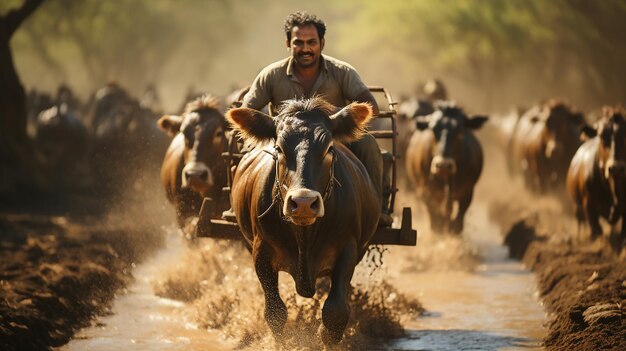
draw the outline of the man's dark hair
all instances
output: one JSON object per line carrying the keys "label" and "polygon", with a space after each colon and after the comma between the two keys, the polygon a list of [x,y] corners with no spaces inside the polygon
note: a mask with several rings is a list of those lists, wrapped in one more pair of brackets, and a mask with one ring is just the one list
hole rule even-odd
{"label": "man's dark hair", "polygon": [[291,39],[291,34],[293,27],[307,25],[313,25],[316,27],[320,41],[324,38],[326,27],[325,23],[314,15],[309,14],[303,11],[299,11],[291,14],[288,16],[284,23],[284,28],[288,41],[292,40]]}

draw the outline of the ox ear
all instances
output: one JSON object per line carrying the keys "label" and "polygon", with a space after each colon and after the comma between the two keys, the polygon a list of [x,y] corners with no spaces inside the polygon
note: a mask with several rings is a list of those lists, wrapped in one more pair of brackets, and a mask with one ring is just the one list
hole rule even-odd
{"label": "ox ear", "polygon": [[580,129],[580,140],[584,142],[585,141],[589,139],[594,138],[597,134],[597,130],[591,126],[587,124],[583,124],[579,129]]}
{"label": "ox ear", "polygon": [[372,106],[368,103],[358,103],[354,102],[339,111],[330,117],[331,121],[331,129],[334,138],[344,142],[348,142],[359,139],[366,131],[366,126],[373,117],[372,110]]}
{"label": "ox ear", "polygon": [[164,115],[158,120],[157,124],[160,129],[166,132],[171,137],[173,137],[179,132],[183,119],[181,116],[169,115]]}
{"label": "ox ear", "polygon": [[416,118],[416,129],[422,131],[428,129],[428,128],[430,124],[430,119],[426,116],[419,116],[417,117]]}
{"label": "ox ear", "polygon": [[466,119],[464,124],[466,128],[472,129],[477,130],[475,129],[480,129],[488,119],[488,117],[486,116],[480,115],[476,115]]}
{"label": "ox ear", "polygon": [[256,110],[248,108],[232,108],[227,112],[225,117],[233,129],[237,130],[242,137],[247,140],[252,140],[256,143],[276,138],[276,127],[274,119],[270,116]]}

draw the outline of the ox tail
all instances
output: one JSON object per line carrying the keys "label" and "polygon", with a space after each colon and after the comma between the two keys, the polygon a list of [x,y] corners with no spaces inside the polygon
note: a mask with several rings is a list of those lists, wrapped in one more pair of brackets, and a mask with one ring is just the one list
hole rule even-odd
{"label": "ox tail", "polygon": [[296,290],[299,295],[304,297],[311,298],[315,295],[315,280],[310,271],[309,246],[310,237],[312,234],[311,225],[306,227],[301,227],[296,232],[296,237],[298,248],[298,256],[297,271],[295,279]]}

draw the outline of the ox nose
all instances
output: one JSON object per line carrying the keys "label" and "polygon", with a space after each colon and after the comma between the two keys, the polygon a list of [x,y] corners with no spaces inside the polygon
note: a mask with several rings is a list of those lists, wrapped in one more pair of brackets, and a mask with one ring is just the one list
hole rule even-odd
{"label": "ox nose", "polygon": [[194,179],[195,180],[199,180],[203,182],[207,182],[208,180],[208,171],[206,170],[189,170],[185,171],[185,176],[187,180],[188,183],[192,183]]}
{"label": "ox nose", "polygon": [[193,163],[185,166],[182,172],[182,187],[185,188],[189,187],[195,191],[200,192],[206,191],[209,187],[213,186],[213,182],[212,175],[210,169],[203,164],[199,163]]}
{"label": "ox nose", "polygon": [[438,175],[450,175],[456,173],[456,163],[454,159],[441,157],[442,156],[437,156],[433,158],[431,165],[431,173]]}
{"label": "ox nose", "polygon": [[298,189],[300,190],[290,191],[287,194],[284,207],[284,214],[292,220],[295,224],[302,225],[309,225],[313,223],[317,217],[324,217],[324,209],[323,200],[319,192],[307,189]]}

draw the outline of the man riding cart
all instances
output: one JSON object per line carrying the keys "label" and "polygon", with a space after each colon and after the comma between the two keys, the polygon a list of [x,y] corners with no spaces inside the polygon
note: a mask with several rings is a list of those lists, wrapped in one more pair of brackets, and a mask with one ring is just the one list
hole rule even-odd
{"label": "man riding cart", "polygon": [[[242,107],[260,110],[269,104],[270,115],[277,116],[280,105],[286,100],[309,98],[318,96],[337,107],[337,111],[351,102],[363,102],[371,104],[374,116],[379,114],[379,108],[376,100],[368,88],[362,81],[355,69],[349,64],[326,55],[321,55],[326,41],[324,37],[326,29],[325,23],[315,16],[302,12],[297,12],[290,15],[285,22],[286,45],[291,55],[266,67],[260,72],[243,98]],[[383,187],[383,157],[375,138],[370,134],[365,134],[362,138],[346,145],[364,165],[378,192],[378,196],[381,203],[380,226],[390,226],[393,221],[390,215],[389,200],[383,198],[383,188],[387,189],[391,187],[388,183]],[[387,190],[385,197],[389,196],[391,192]],[[225,213],[225,218],[230,214]]]}

